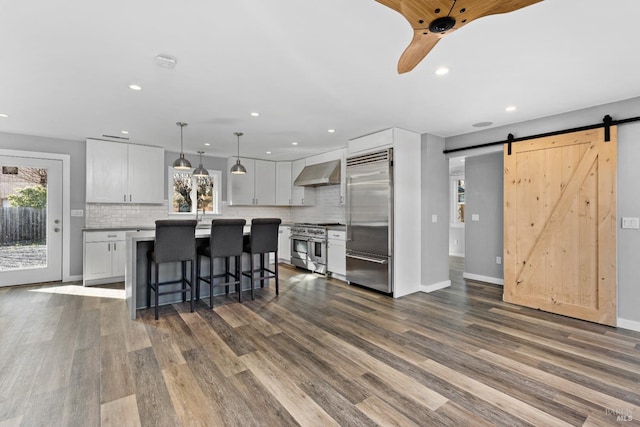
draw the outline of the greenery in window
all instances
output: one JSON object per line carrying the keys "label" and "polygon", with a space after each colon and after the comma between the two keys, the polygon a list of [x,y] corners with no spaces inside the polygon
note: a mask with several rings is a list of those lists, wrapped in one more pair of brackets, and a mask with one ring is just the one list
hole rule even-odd
{"label": "greenery in window", "polygon": [[193,177],[191,171],[177,171],[169,169],[172,175],[172,186],[173,192],[171,212],[176,213],[196,213],[196,210],[212,213],[218,213],[219,188],[221,180],[219,171],[210,171],[210,176],[200,177]]}
{"label": "greenery in window", "polygon": [[457,220],[456,222],[460,223],[464,223],[465,194],[465,180],[456,180],[456,208]]}

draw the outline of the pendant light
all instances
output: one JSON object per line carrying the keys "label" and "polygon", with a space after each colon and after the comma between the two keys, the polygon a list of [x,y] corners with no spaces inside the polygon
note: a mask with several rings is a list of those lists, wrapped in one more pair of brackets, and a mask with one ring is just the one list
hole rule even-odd
{"label": "pendant light", "polygon": [[232,166],[230,172],[233,174],[246,174],[246,168],[241,164],[239,154],[239,143],[240,137],[244,134],[241,132],[236,132],[233,134],[237,136],[237,160],[236,164]]}
{"label": "pendant light", "polygon": [[182,122],[177,122],[176,125],[180,126],[180,131],[181,149],[179,158],[173,162],[173,168],[181,170],[191,169],[191,163],[184,157],[183,146],[183,128],[189,124]]}
{"label": "pendant light", "polygon": [[205,153],[202,151],[198,151],[199,156],[200,160],[198,168],[196,168],[193,172],[193,176],[198,177],[204,177],[209,176],[209,174],[208,170],[203,167],[202,160],[202,155]]}

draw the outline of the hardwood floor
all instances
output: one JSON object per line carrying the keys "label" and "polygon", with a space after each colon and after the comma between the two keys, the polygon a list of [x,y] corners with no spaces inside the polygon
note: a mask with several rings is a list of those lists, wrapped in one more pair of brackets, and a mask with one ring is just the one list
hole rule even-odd
{"label": "hardwood floor", "polygon": [[460,260],[452,257],[452,287],[429,294],[420,293],[396,299],[290,268],[281,268],[280,296],[276,297],[272,286],[256,291],[256,300],[237,303],[234,295],[218,297],[213,312],[203,300],[191,314],[186,303],[163,307],[158,322],[151,312],[141,311],[136,322],[129,320],[123,299],[73,294],[116,290],[53,285],[0,288],[0,426],[161,426],[165,425],[304,426],[417,426],[440,425],[465,426],[640,425],[640,333],[579,321],[501,302],[501,287],[462,280]]}

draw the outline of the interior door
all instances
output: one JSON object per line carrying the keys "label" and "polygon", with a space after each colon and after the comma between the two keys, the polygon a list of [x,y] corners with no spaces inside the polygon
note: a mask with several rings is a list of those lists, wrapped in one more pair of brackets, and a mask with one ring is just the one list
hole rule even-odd
{"label": "interior door", "polygon": [[511,156],[505,148],[504,161],[504,301],[595,322],[616,326],[616,302],[616,199],[617,129],[612,127],[609,141],[605,143],[604,128],[549,137],[513,144]]}
{"label": "interior door", "polygon": [[55,281],[62,280],[62,161],[54,160],[2,155],[0,159],[0,254],[0,286]]}

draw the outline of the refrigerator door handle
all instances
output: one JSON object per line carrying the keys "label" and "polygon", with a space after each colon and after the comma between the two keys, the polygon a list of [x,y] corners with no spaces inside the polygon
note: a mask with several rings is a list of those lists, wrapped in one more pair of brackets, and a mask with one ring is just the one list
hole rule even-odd
{"label": "refrigerator door handle", "polygon": [[388,259],[380,259],[374,258],[358,255],[347,254],[346,257],[352,258],[364,261],[372,262],[380,264],[388,264]]}

